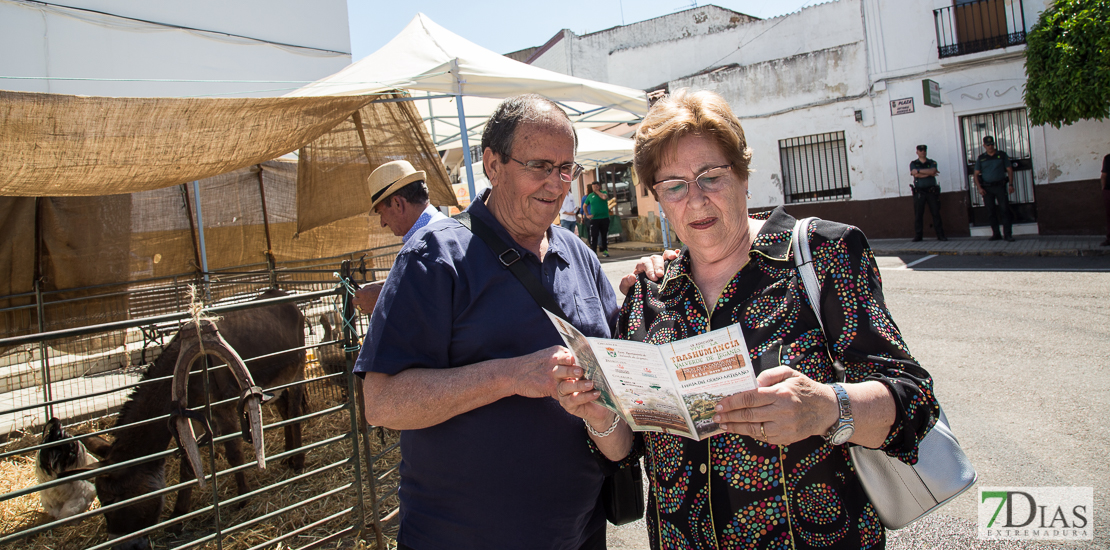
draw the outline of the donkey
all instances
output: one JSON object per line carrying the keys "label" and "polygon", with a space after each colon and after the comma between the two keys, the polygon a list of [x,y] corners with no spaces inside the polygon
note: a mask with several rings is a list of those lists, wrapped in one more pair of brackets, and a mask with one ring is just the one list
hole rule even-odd
{"label": "donkey", "polygon": [[[217,323],[220,332],[233,349],[245,360],[281,351],[304,346],[304,317],[294,304],[280,304],[226,313]],[[171,381],[167,379],[139,386],[123,406],[116,424],[121,427],[100,466],[119,463],[165,450],[173,437],[165,422],[142,423],[142,421],[171,413]],[[165,459],[159,459],[95,476],[95,484],[102,507],[165,488]],[[256,385],[267,388],[304,380],[305,351],[297,350],[246,363]],[[114,539],[158,523],[163,506],[163,497],[159,496],[143,500],[115,511],[106,512],[107,531]],[[303,386],[299,385],[283,391],[274,401],[283,420],[300,416],[308,409]],[[240,396],[239,386],[227,368],[210,371],[210,400],[214,402]],[[144,376],[144,380],[171,376],[181,350],[181,339],[178,333]],[[232,403],[213,408],[211,420],[217,435],[240,431],[236,405]],[[194,373],[189,380],[190,407],[202,405],[204,392],[202,377]],[[224,443],[227,460],[233,467],[244,463],[239,437]],[[190,511],[192,487],[178,490],[173,513],[174,518]],[[284,428],[285,449],[289,451],[301,447],[301,425],[293,424]],[[137,550],[149,548],[149,540],[145,536],[133,538],[116,546],[116,550]],[[285,461],[297,473],[304,468],[304,453],[298,453]],[[244,494],[249,491],[244,472],[234,474],[238,493]],[[195,476],[186,459],[181,459],[180,478],[183,482]],[[270,290],[261,294],[258,299],[286,296],[284,291]]]}

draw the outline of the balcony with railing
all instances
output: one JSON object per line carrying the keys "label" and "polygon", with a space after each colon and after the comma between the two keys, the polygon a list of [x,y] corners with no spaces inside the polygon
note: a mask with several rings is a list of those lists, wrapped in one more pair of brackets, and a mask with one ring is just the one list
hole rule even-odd
{"label": "balcony with railing", "polygon": [[934,10],[939,58],[946,58],[1008,47],[1027,43],[1022,0],[978,0],[966,1],[956,0],[956,5]]}

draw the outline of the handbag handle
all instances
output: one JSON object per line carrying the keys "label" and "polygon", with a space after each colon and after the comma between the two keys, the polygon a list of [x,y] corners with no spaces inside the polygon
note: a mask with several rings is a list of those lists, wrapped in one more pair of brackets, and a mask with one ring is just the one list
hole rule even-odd
{"label": "handbag handle", "polygon": [[472,215],[468,212],[463,212],[453,217],[487,244],[503,267],[507,268],[523,285],[540,307],[550,311],[562,319],[569,322],[565,314],[550,292],[545,289],[537,277],[523,265],[521,256],[515,248],[510,247],[486,224],[479,218]]}
{"label": "handbag handle", "polygon": [[795,221],[791,239],[794,261],[799,272],[801,284],[807,295],[809,303],[815,314],[825,340],[826,351],[833,362],[833,370],[837,382],[842,383],[846,381],[846,368],[840,360],[835,359],[829,344],[821,314],[820,287],[813,264],[812,254],[809,242],[808,229],[811,222],[819,218],[809,217]]}

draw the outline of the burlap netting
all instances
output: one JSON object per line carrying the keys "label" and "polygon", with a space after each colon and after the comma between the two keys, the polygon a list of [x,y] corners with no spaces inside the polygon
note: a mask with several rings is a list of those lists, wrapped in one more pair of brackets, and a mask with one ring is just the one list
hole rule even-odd
{"label": "burlap netting", "polygon": [[[34,291],[37,225],[40,236],[38,250],[43,291],[83,289],[49,294],[44,301],[44,329],[54,330],[160,313],[142,310],[142,304],[130,304],[122,283],[178,276],[188,283],[198,270],[200,255],[195,228],[196,198],[191,183],[138,193],[95,197],[0,197],[0,269],[0,309],[33,303],[33,296],[11,297]],[[211,272],[265,269],[267,242],[262,200],[264,195],[272,251],[277,262],[326,258],[400,242],[391,232],[365,213],[299,233],[296,227],[296,162],[274,160],[198,181],[208,267]],[[36,332],[39,327],[35,308],[0,313],[0,338]],[[94,299],[66,300],[99,296]]]}
{"label": "burlap netting", "polygon": [[351,113],[376,97],[276,98],[111,98],[0,91],[0,174],[0,196],[87,196],[139,192],[218,175],[283,155],[322,135]]}
{"label": "burlap netting", "polygon": [[363,107],[352,116],[345,119],[329,132],[301,149],[297,191],[298,209],[297,228],[302,232],[340,219],[367,212],[372,201],[365,182],[374,168],[395,160],[408,160],[416,169],[426,171],[431,202],[437,206],[458,206],[441,158],[428,137],[422,121],[411,102],[394,103],[372,103]]}
{"label": "burlap netting", "polygon": [[[402,157],[427,173],[434,203],[455,205],[444,168],[412,106],[404,102],[367,104],[375,98],[201,99],[91,98],[0,92],[0,196],[0,224],[0,338],[38,331],[36,309],[2,310],[34,303],[34,282],[37,276],[48,294],[44,302],[43,328],[53,330],[151,314],[119,292],[154,279],[175,276],[188,280],[199,271],[200,257],[195,224],[197,199],[191,181],[198,180],[209,271],[265,266],[267,243],[262,211],[264,196],[272,252],[279,263],[329,257],[400,242],[368,212],[365,178],[377,165]],[[301,148],[309,153],[299,163],[270,159]],[[365,146],[353,123],[361,120]],[[298,182],[298,172],[308,179]]]}

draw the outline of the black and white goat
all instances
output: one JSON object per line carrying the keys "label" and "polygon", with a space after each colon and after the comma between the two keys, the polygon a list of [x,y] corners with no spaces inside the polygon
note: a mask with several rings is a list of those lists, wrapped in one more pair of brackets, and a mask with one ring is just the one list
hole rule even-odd
{"label": "black and white goat", "polygon": [[[35,473],[40,484],[57,479],[60,474],[70,470],[83,467],[95,461],[81,442],[73,438],[63,430],[61,423],[57,418],[51,418],[43,429],[42,443],[47,444],[62,441],[66,442],[38,450],[35,464]],[[90,481],[76,480],[40,491],[41,502],[45,511],[57,520],[87,511],[97,495],[94,486]]]}

